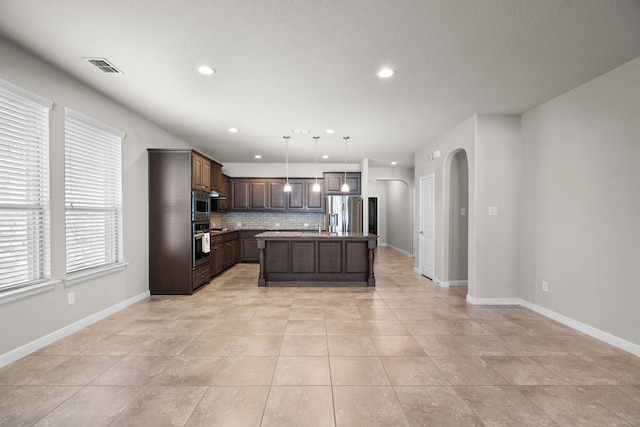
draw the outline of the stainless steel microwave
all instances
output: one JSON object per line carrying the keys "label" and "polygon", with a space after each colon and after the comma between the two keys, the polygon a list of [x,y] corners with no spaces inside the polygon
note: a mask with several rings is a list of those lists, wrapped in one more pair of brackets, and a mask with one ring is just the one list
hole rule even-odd
{"label": "stainless steel microwave", "polygon": [[203,221],[210,221],[210,195],[206,193],[194,191],[192,193],[192,204],[191,208],[192,216],[192,221],[196,222]]}

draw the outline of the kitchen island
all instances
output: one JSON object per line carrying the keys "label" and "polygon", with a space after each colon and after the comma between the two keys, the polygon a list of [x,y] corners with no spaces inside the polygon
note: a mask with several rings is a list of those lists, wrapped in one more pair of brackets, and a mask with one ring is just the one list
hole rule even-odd
{"label": "kitchen island", "polygon": [[269,231],[255,235],[258,245],[260,269],[258,286],[277,285],[285,285],[302,286],[309,285],[332,286],[375,286],[374,265],[374,254],[377,243],[377,235],[357,233],[336,233],[303,231],[293,232]]}

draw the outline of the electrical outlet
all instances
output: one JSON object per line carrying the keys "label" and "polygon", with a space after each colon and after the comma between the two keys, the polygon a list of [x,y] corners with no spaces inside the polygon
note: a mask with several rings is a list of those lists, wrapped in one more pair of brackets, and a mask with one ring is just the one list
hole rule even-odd
{"label": "electrical outlet", "polygon": [[242,223],[241,222],[237,222],[236,225],[237,227],[241,227],[242,225]]}
{"label": "electrical outlet", "polygon": [[304,223],[304,227],[308,227],[310,225],[308,223]]}
{"label": "electrical outlet", "polygon": [[279,227],[280,225],[280,223],[275,223],[275,227]]}
{"label": "electrical outlet", "polygon": [[543,292],[548,292],[548,282],[544,281],[542,283],[542,288]]}
{"label": "electrical outlet", "polygon": [[68,304],[69,305],[73,305],[75,302],[75,292],[69,292],[67,296]]}

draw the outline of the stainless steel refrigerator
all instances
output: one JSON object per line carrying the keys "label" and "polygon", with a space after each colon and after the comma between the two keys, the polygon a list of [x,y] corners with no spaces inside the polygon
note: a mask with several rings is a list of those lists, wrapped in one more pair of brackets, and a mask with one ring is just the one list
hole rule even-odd
{"label": "stainless steel refrigerator", "polygon": [[325,222],[324,226],[326,230],[332,233],[360,233],[363,231],[362,227],[363,209],[361,196],[325,196]]}

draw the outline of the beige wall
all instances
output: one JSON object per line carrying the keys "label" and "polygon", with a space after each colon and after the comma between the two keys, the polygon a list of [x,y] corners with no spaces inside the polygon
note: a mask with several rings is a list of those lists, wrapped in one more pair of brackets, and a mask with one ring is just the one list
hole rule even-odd
{"label": "beige wall", "polygon": [[[65,234],[64,225],[64,108],[69,107],[126,133],[122,149],[123,191],[124,259],[129,265],[122,271],[67,287],[60,283],[54,290],[0,305],[0,325],[4,325],[0,341],[0,357],[36,340],[104,310],[148,292],[148,274],[147,147],[189,147],[186,143],[174,137],[148,121],[12,44],[0,37],[0,78],[29,91],[51,100],[55,103],[50,116],[51,231],[52,275],[54,279],[62,279],[64,275]],[[67,306],[67,292],[75,292],[75,305]]]}
{"label": "beige wall", "polygon": [[[523,301],[573,323],[584,330],[593,329],[594,334],[622,346],[640,344],[640,291],[636,270],[640,262],[640,228],[637,223],[640,210],[640,166],[640,58],[519,116],[481,115],[472,117],[425,145],[415,156],[415,180],[417,188],[420,177],[435,173],[435,278],[445,283],[454,279],[450,270],[450,252],[447,247],[451,227],[449,173],[452,158],[458,150],[466,150],[469,168],[469,295],[478,302]],[[414,228],[417,234],[419,220],[419,202],[417,197]],[[488,216],[489,205],[498,208],[498,216]],[[441,152],[440,158],[432,160],[428,157],[437,149]],[[542,281],[549,282],[549,292],[542,292]],[[416,244],[416,267],[419,267],[419,248]]]}
{"label": "beige wall", "polygon": [[[521,179],[520,168],[521,155],[520,116],[498,115],[479,115],[477,121],[476,137],[475,190],[475,224],[476,244],[475,248],[476,276],[476,292],[471,295],[477,298],[510,298],[518,296],[519,263],[519,228]],[[498,207],[498,215],[492,216],[488,215],[488,207]]]}
{"label": "beige wall", "polygon": [[[524,114],[522,121],[523,153],[522,170],[523,177],[521,223],[520,295],[528,301],[636,344],[640,345],[640,289],[638,274],[640,262],[640,165],[640,58]],[[542,281],[549,282],[549,292],[542,292]]]}
{"label": "beige wall", "polygon": [[411,256],[414,254],[413,230],[414,172],[412,168],[394,167],[369,167],[369,195],[378,197],[379,218],[378,231],[380,238],[378,243],[382,245],[389,245]]}

